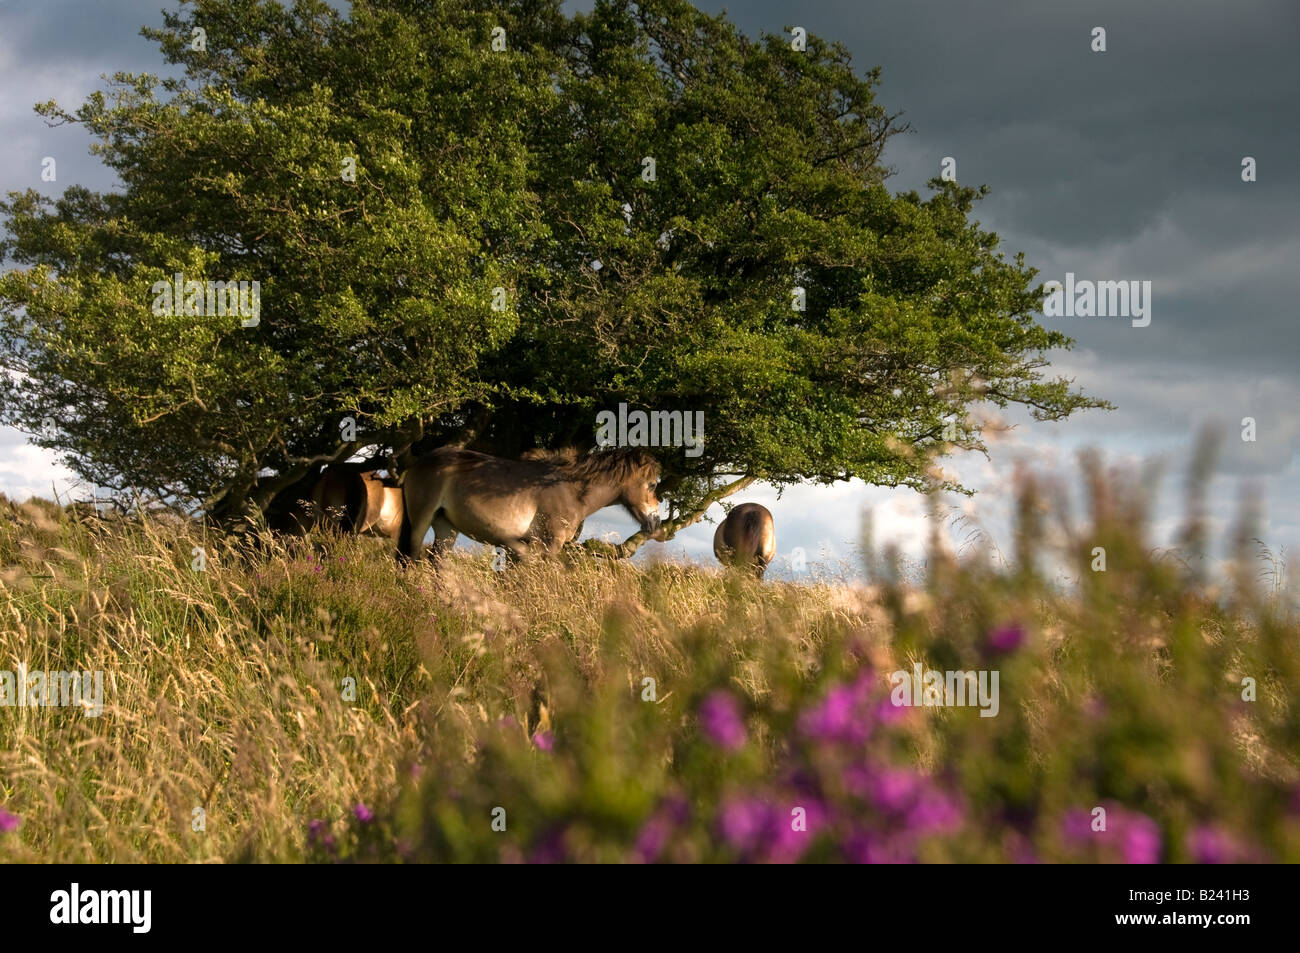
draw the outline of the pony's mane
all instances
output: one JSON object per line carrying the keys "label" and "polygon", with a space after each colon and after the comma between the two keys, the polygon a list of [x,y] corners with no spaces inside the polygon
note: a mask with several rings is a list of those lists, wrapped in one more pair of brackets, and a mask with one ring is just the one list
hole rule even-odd
{"label": "pony's mane", "polygon": [[535,460],[552,464],[567,476],[587,482],[607,478],[620,484],[641,472],[650,472],[659,470],[659,462],[643,448],[627,448],[598,450],[585,454],[575,447],[565,447],[554,450],[538,449],[525,452],[523,459]]}
{"label": "pony's mane", "polygon": [[558,449],[536,448],[525,451],[521,456],[521,460],[539,461],[559,465],[573,464],[577,462],[579,453],[577,447],[564,447]]}
{"label": "pony's mane", "polygon": [[607,477],[620,484],[639,474],[659,473],[660,464],[651,454],[641,448],[623,448],[610,450],[600,450],[578,457],[574,463],[564,467],[575,476],[588,482]]}

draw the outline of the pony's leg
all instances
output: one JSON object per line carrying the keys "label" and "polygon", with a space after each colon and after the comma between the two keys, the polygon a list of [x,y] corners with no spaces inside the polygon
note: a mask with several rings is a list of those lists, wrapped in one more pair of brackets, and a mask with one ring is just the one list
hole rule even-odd
{"label": "pony's leg", "polygon": [[443,556],[450,552],[454,546],[458,532],[440,511],[433,519],[432,524],[435,534],[435,540],[431,549],[430,557],[435,563]]}
{"label": "pony's leg", "polygon": [[537,555],[545,551],[539,541],[527,538],[523,538],[509,543],[503,547],[508,554],[511,564],[515,565],[529,561]]}
{"label": "pony's leg", "polygon": [[553,557],[560,557],[569,543],[577,540],[577,533],[561,532],[550,537],[550,538],[537,541],[537,550]]}
{"label": "pony's leg", "polygon": [[428,500],[413,499],[414,494],[405,486],[403,492],[403,515],[397,552],[397,561],[400,566],[405,566],[413,559],[419,556],[423,547],[423,540],[435,515],[433,503]]}
{"label": "pony's leg", "polygon": [[550,519],[541,521],[535,521],[530,534],[520,541],[527,549],[529,556],[559,557],[570,542],[576,541],[582,529],[583,521],[579,519],[575,528],[567,519]]}
{"label": "pony's leg", "polygon": [[550,555],[557,558],[566,566],[572,566],[585,560],[588,556],[588,550],[579,540],[579,534],[575,533],[566,537],[563,542],[554,542],[549,551]]}

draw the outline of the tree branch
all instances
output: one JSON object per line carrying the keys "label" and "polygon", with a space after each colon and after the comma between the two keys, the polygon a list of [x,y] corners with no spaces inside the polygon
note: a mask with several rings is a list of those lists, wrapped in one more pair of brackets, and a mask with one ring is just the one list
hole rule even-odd
{"label": "tree branch", "polygon": [[669,541],[680,531],[698,522],[713,504],[750,486],[756,480],[755,476],[745,476],[711,492],[703,498],[699,507],[663,524],[653,535],[641,530],[619,544],[613,544],[600,540],[587,540],[582,544],[591,554],[612,558],[627,558],[633,555],[643,544],[651,539],[658,541]]}

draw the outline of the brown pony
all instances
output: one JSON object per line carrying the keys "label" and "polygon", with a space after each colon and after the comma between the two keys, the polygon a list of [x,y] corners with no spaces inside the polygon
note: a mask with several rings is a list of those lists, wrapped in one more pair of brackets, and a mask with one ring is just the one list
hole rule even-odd
{"label": "brown pony", "polygon": [[761,579],[776,550],[773,517],[763,505],[755,503],[743,503],[732,508],[715,532],[713,547],[716,556],[723,565],[747,567]]}
{"label": "brown pony", "polygon": [[296,535],[304,535],[316,526],[331,526],[343,532],[354,533],[368,533],[396,540],[401,528],[402,489],[381,478],[376,471],[363,472],[352,466],[335,465],[297,484],[277,499],[272,527]]}
{"label": "brown pony", "polygon": [[402,491],[400,486],[386,484],[376,471],[358,472],[342,468],[332,467],[326,469],[312,491],[312,500],[317,512],[323,516],[338,513],[340,526],[346,532],[371,533],[393,539],[399,535],[402,521]]}
{"label": "brown pony", "polygon": [[434,557],[449,551],[459,533],[491,545],[504,547],[518,558],[557,553],[576,536],[586,518],[601,508],[621,503],[648,534],[656,532],[660,524],[656,491],[660,469],[657,460],[641,449],[607,450],[580,456],[575,452],[531,452],[528,459],[513,461],[451,446],[433,451],[405,472],[402,481],[404,511],[398,550],[398,562],[405,562],[421,551],[425,534],[431,524],[435,532]]}

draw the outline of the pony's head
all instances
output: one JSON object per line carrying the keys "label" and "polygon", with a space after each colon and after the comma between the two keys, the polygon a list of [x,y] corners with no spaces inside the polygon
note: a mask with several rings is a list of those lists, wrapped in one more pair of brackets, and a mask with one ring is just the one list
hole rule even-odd
{"label": "pony's head", "polygon": [[638,450],[640,461],[624,482],[619,501],[638,522],[645,532],[653,535],[659,530],[661,523],[657,493],[660,477],[660,463],[647,453]]}
{"label": "pony's head", "polygon": [[625,449],[597,451],[579,459],[574,467],[588,482],[606,481],[615,485],[618,492],[616,502],[624,507],[647,534],[655,534],[660,527],[659,501],[656,495],[660,476],[660,463],[642,448]]}

